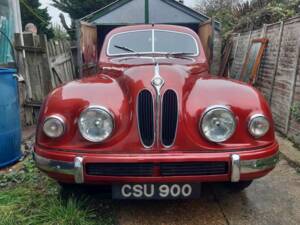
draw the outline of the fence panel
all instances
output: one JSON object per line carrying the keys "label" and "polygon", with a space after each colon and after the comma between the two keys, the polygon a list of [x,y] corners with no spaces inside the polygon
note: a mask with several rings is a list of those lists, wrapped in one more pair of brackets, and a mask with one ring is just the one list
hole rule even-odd
{"label": "fence panel", "polygon": [[70,43],[67,41],[58,41],[50,40],[47,45],[48,45],[48,55],[50,63],[51,72],[52,80],[51,78],[52,86],[55,87],[59,85],[59,84],[64,83],[70,81],[74,79],[75,70],[72,61],[73,60],[72,55]]}
{"label": "fence panel", "polygon": [[244,61],[244,58],[249,46],[249,42],[255,38],[261,37],[265,37],[269,39],[268,46],[264,54],[259,71],[257,81],[255,85],[264,95],[270,104],[277,130],[293,138],[298,143],[300,143],[300,123],[296,120],[291,112],[292,107],[300,104],[300,68],[299,64],[300,44],[300,17],[294,17],[294,18],[281,22],[269,25],[265,25],[264,28],[246,33],[236,34],[232,37],[233,47],[232,55],[234,59],[231,66],[230,77],[238,79],[241,72]]}

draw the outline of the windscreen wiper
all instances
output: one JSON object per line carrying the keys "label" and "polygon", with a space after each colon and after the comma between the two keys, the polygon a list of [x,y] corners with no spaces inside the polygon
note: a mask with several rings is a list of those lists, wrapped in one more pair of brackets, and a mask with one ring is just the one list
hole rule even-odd
{"label": "windscreen wiper", "polygon": [[195,53],[187,52],[170,52],[165,54],[168,56],[177,57],[182,57],[191,56],[195,55]]}
{"label": "windscreen wiper", "polygon": [[137,52],[125,46],[114,45],[114,47],[125,51],[133,53],[137,53]]}

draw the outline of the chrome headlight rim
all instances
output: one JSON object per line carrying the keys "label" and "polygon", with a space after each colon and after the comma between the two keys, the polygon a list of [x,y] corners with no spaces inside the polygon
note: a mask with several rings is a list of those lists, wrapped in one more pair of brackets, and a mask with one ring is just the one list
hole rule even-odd
{"label": "chrome headlight rim", "polygon": [[[214,105],[207,107],[204,111],[201,116],[201,118],[199,121],[198,128],[202,136],[209,141],[215,143],[222,143],[230,139],[234,134],[236,130],[237,125],[237,121],[235,115],[232,110],[228,106],[224,105]],[[203,131],[202,127],[203,121],[205,117],[208,113],[212,111],[217,110],[217,109],[221,109],[226,111],[230,114],[233,119],[234,123],[233,128],[229,136],[223,139],[218,141],[210,139],[211,138],[207,137]]]}
{"label": "chrome headlight rim", "polygon": [[[115,128],[115,117],[113,113],[107,108],[103,106],[95,105],[91,105],[93,106],[89,106],[82,110],[82,112],[81,112],[77,122],[77,126],[79,130],[80,135],[86,140],[95,143],[100,143],[104,142],[111,137]],[[104,139],[100,141],[99,140],[95,140],[91,138],[83,132],[81,131],[80,126],[80,120],[85,112],[89,111],[90,110],[95,110],[105,112],[111,118],[112,124],[112,130],[108,136]]]}
{"label": "chrome headlight rim", "polygon": [[[65,134],[66,128],[66,122],[65,118],[62,115],[56,114],[48,116],[44,119],[43,123],[42,128],[44,134],[49,138],[56,139],[61,137]],[[62,130],[63,129],[60,135],[56,136],[50,136],[45,130],[45,126],[46,122],[50,121],[48,120],[54,120],[52,119],[59,121],[59,122],[62,126]]]}
{"label": "chrome headlight rim", "polygon": [[[270,121],[267,116],[264,116],[266,115],[260,113],[260,115],[258,112],[257,114],[253,114],[250,118],[248,122],[248,131],[253,138],[258,139],[263,137],[269,132],[270,128]],[[265,119],[268,123],[268,130],[262,135],[255,135],[255,134],[251,132],[251,124],[253,123],[254,119],[260,118],[260,117]]]}

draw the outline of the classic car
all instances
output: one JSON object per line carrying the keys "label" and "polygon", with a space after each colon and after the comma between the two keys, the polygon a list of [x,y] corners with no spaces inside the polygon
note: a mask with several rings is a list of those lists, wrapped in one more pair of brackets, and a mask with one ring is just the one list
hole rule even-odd
{"label": "classic car", "polygon": [[105,38],[99,60],[99,74],[76,80],[56,88],[46,99],[41,109],[38,124],[34,155],[37,167],[62,184],[110,185],[113,198],[185,198],[197,196],[202,182],[222,182],[237,190],[243,190],[255,179],[266,175],[274,168],[278,160],[278,145],[275,139],[271,112],[263,96],[253,87],[242,82],[210,75],[207,61],[201,41],[195,32],[185,27],[169,25],[136,25],[115,28]]}

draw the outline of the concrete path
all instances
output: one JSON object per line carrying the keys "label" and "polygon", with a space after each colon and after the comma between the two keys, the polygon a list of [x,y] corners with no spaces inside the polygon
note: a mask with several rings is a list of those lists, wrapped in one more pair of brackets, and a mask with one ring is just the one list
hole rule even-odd
{"label": "concrete path", "polygon": [[118,221],[120,225],[201,225],[278,225],[300,225],[300,172],[296,169],[290,166],[286,160],[282,159],[276,169],[267,176],[254,182],[249,188],[240,193],[234,193],[222,185],[212,184],[203,185],[202,198],[198,200],[174,201],[121,201],[117,203],[117,209]]}

